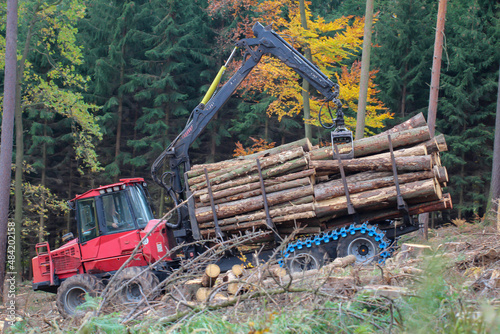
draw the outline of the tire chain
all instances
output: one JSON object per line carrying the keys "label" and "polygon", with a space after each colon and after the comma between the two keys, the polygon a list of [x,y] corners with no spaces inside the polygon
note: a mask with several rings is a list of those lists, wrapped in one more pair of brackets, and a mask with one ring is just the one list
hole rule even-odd
{"label": "tire chain", "polygon": [[379,243],[378,245],[382,252],[378,255],[380,256],[379,263],[382,263],[391,256],[393,250],[391,246],[391,243],[387,237],[385,237],[385,232],[379,229],[377,225],[372,225],[365,223],[359,225],[351,224],[346,230],[346,227],[326,232],[323,232],[317,235],[297,240],[288,244],[286,248],[282,253],[282,258],[277,261],[282,267],[287,259],[296,251],[305,248],[310,248],[317,245],[326,244],[332,241],[337,241],[341,238],[347,237],[347,235],[354,235],[358,231],[362,234],[367,234],[370,236],[375,236],[375,240]]}

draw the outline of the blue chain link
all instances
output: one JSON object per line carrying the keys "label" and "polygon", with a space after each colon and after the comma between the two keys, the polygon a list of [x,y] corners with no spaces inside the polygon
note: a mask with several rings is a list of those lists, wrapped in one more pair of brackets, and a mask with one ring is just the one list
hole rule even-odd
{"label": "blue chain link", "polygon": [[345,227],[327,232],[323,232],[317,235],[306,238],[302,238],[287,245],[287,247],[282,254],[282,258],[277,261],[282,266],[284,265],[284,261],[288,258],[297,250],[310,248],[314,245],[328,244],[331,241],[336,241],[349,235],[353,235],[358,232],[362,234],[367,234],[370,236],[374,237],[375,241],[379,243],[379,248],[383,251],[378,255],[380,256],[379,263],[383,263],[387,258],[391,256],[392,252],[389,241],[385,236],[385,232],[377,228],[377,225],[371,225],[364,223],[361,225],[356,225],[352,224],[346,229]]}

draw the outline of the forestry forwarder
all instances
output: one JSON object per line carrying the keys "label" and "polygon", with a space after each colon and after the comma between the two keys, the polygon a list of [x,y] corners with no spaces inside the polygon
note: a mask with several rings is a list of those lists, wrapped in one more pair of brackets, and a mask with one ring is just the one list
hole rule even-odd
{"label": "forestry forwarder", "polygon": [[[95,295],[128,258],[140,241],[150,232],[149,236],[145,238],[139,251],[118,278],[116,286],[119,287],[164,256],[167,252],[178,244],[202,239],[194,213],[193,202],[178,207],[175,222],[154,220],[145,181],[141,178],[122,179],[117,183],[90,190],[69,201],[76,214],[78,238],[74,239],[72,233],[63,236],[63,246],[51,251],[47,241],[36,245],[37,256],[32,259],[33,271],[33,289],[57,293],[57,306],[62,316],[72,316],[76,311],[76,307],[81,304],[85,293]],[[332,143],[352,142],[352,134],[344,128],[340,101],[338,99],[338,86],[329,79],[314,65],[271,29],[256,22],[253,29],[256,38],[239,40],[225,65],[221,69],[202,102],[193,111],[185,128],[152,165],[153,180],[165,188],[176,206],[191,195],[184,185],[183,173],[190,170],[188,151],[190,146],[265,54],[273,55],[293,69],[313,86],[325,97],[326,103],[333,102],[337,109],[336,128],[332,133]],[[289,245],[283,255],[290,270],[301,270],[319,267],[327,254],[331,258],[353,254],[362,262],[377,257],[383,259],[390,256],[390,241],[397,236],[417,229],[406,214],[404,228],[387,236],[376,226],[360,222],[353,210],[349,210],[355,224],[336,230],[330,230],[306,239],[297,240]],[[117,298],[123,303],[136,302],[155,287],[179,261],[176,255],[165,257],[159,265],[143,272],[140,278],[118,293]],[[215,93],[221,77],[237,48],[245,50],[244,62],[232,77]],[[196,257],[199,251],[194,245],[183,249],[183,258]],[[160,179],[157,175],[167,157],[170,162],[170,172],[164,173]],[[242,261],[233,256],[228,261]],[[343,156],[337,154],[338,160]]]}

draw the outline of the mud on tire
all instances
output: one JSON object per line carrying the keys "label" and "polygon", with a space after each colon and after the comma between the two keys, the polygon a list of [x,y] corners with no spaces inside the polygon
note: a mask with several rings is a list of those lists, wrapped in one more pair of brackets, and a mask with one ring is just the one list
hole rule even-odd
{"label": "mud on tire", "polygon": [[151,293],[159,283],[158,277],[151,271],[146,269],[142,274],[143,268],[139,267],[128,267],[121,272],[112,284],[111,288],[111,292],[113,296],[112,301],[118,304],[134,304],[140,302],[144,296],[148,296],[148,300],[152,300],[158,296],[160,291],[158,290],[153,293]]}
{"label": "mud on tire", "polygon": [[86,311],[80,310],[76,308],[85,302],[85,294],[87,293],[93,297],[98,296],[101,292],[103,288],[102,282],[95,276],[88,274],[79,274],[68,278],[59,286],[57,293],[57,302],[56,300],[57,307],[61,315],[65,318],[72,317],[76,315],[82,314]]}

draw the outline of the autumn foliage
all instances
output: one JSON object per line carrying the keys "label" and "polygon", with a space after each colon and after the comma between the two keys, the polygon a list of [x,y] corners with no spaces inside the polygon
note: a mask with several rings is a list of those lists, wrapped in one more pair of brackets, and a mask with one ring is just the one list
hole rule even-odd
{"label": "autumn foliage", "polygon": [[[232,16],[237,22],[227,35],[237,38],[254,37],[251,28],[254,22],[259,21],[265,25],[272,24],[273,29],[298,50],[303,52],[306,48],[311,50],[312,60],[327,76],[334,79],[340,86],[340,97],[346,107],[354,113],[357,112],[360,70],[360,64],[356,61],[350,70],[343,63],[360,53],[364,28],[364,19],[359,17],[342,17],[330,22],[319,16],[313,18],[307,2],[306,5],[307,29],[302,28],[298,1],[284,0],[279,1],[229,0],[218,1],[212,0],[208,11],[214,15],[222,13]],[[303,107],[301,80],[300,76],[276,59],[265,55],[261,62],[241,85],[240,94],[250,99],[263,91],[275,98],[266,111],[269,116],[276,115],[280,121],[283,116],[294,116],[302,113]],[[384,127],[382,121],[393,117],[376,97],[377,89],[371,81],[368,94],[367,129]],[[322,96],[312,92],[311,101],[311,123],[319,126],[318,115],[323,102]],[[355,129],[355,115],[346,118],[346,123],[349,128]],[[323,123],[331,122],[330,116],[323,113]],[[372,82],[377,71],[372,71],[371,75]],[[340,66],[343,70],[338,74]]]}
{"label": "autumn foliage", "polygon": [[250,155],[251,154],[269,149],[274,148],[275,146],[275,142],[269,143],[265,140],[261,138],[257,139],[253,138],[254,137],[249,137],[253,142],[252,146],[248,148],[244,148],[242,144],[238,141],[236,144],[236,149],[234,149],[234,153],[233,155],[234,157]]}

